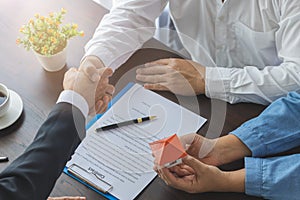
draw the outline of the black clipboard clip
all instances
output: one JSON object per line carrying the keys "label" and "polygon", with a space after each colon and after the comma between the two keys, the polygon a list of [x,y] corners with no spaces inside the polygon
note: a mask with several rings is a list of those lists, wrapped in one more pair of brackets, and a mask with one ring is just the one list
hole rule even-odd
{"label": "black clipboard clip", "polygon": [[[87,170],[81,167],[76,164],[71,164],[67,169],[68,172],[77,178],[91,186],[96,189],[104,193],[107,193],[111,191],[113,187],[112,185],[107,182],[103,180],[103,175],[99,175],[96,171],[92,170]],[[85,177],[90,175],[90,179],[88,179]],[[85,176],[83,175],[87,175]]]}

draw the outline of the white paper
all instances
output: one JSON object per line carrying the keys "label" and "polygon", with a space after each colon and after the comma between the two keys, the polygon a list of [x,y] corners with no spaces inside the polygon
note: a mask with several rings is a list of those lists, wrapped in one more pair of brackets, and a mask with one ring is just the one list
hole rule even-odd
{"label": "white paper", "polygon": [[[168,137],[173,134],[182,135],[188,133],[195,132],[205,123],[206,119],[182,107],[151,91],[145,89],[136,83],[88,130],[86,138],[82,142],[77,149],[71,160],[66,164],[69,166],[75,163],[85,169],[91,169],[103,177],[103,180],[111,184],[113,188],[109,193],[120,199],[134,199],[151,181],[157,175],[153,170],[153,158],[149,143],[164,138]],[[157,119],[139,124],[135,124],[96,133],[95,129],[102,126],[110,124],[146,116],[153,116],[157,116]],[[96,177],[86,177],[92,179]]]}

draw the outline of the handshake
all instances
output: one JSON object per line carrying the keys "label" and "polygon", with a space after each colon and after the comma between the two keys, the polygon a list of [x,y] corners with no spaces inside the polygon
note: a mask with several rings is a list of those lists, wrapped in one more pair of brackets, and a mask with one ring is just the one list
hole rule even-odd
{"label": "handshake", "polygon": [[101,113],[105,111],[111,99],[115,89],[113,85],[109,84],[109,77],[111,77],[113,73],[112,69],[103,67],[103,65],[100,60],[90,59],[86,61],[84,59],[79,68],[80,69],[74,68],[69,69],[65,74],[63,85],[64,90],[70,90],[74,91],[82,96],[86,101],[88,105],[89,109],[89,114],[93,115],[97,113]]}

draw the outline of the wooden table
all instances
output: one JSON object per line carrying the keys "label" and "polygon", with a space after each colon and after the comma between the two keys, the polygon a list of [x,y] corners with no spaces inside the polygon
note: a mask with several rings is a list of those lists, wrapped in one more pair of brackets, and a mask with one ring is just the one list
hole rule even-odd
{"label": "wooden table", "polygon": [[[24,105],[24,110],[19,120],[12,126],[4,130],[0,131],[0,155],[4,155],[9,156],[10,162],[0,164],[0,171],[1,171],[12,161],[23,152],[26,147],[30,144],[38,129],[55,103],[58,96],[62,89],[62,83],[64,72],[71,67],[77,67],[84,52],[83,48],[85,44],[91,37],[100,20],[107,11],[90,0],[75,0],[71,1],[65,0],[30,0],[26,1],[22,0],[2,0],[0,3],[0,47],[1,51],[0,56],[0,81],[16,92],[22,97]],[[26,52],[23,47],[18,47],[15,43],[16,38],[20,35],[18,31],[21,25],[25,23],[36,13],[44,15],[52,11],[57,11],[64,6],[68,11],[65,22],[73,22],[78,23],[80,29],[85,30],[85,37],[81,38],[77,37],[70,41],[68,47],[68,54],[67,67],[58,72],[52,73],[44,71],[34,56],[32,52]],[[224,102],[217,100],[210,100],[203,95],[201,95],[195,98],[176,96],[166,92],[160,92],[160,94],[205,117],[209,120],[198,133],[212,137],[216,137],[226,134],[237,127],[245,121],[258,115],[265,107],[253,104],[244,104],[230,105]],[[167,186],[157,177],[136,199],[250,199],[257,199],[243,194],[231,193],[220,193],[188,194],[184,192],[173,189]],[[136,52],[120,69],[116,71],[111,81],[116,87],[118,91],[130,81],[135,81],[135,70],[137,65],[160,58],[177,57],[173,53],[152,48],[146,48]],[[104,198],[64,174],[62,174],[58,180],[50,196],[73,195],[71,196],[80,195],[85,196],[89,199],[102,199]],[[224,169],[230,170],[240,168],[244,165],[242,161],[237,162],[221,167]],[[150,47],[157,47],[157,42],[149,42]]]}

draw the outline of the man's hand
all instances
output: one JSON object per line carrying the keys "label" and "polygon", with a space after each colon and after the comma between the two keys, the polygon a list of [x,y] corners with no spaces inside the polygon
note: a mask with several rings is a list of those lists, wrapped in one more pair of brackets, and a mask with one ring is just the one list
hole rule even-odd
{"label": "man's hand", "polygon": [[46,200],[86,200],[86,197],[73,197],[65,196],[63,197],[48,197],[48,199]]}
{"label": "man's hand", "polygon": [[221,159],[218,151],[216,147],[216,145],[217,139],[208,139],[195,133],[190,133],[192,134],[187,134],[180,137],[180,140],[187,153],[195,158],[196,158],[207,164],[217,166],[223,164]]}
{"label": "man's hand", "polygon": [[[101,93],[100,97],[96,106],[96,110],[98,114],[105,111],[107,107],[109,102],[111,99],[115,89],[110,83],[109,85],[109,78],[113,73],[111,69],[110,68],[106,68],[100,59],[95,56],[86,56],[80,65],[79,70],[85,73],[93,83],[99,81],[98,87],[97,89],[97,93]],[[97,73],[101,73],[101,77],[100,80],[98,80]]]}
{"label": "man's hand", "polygon": [[144,68],[137,69],[136,79],[145,83],[144,87],[151,90],[170,91],[176,94],[189,96],[201,94],[205,93],[205,68],[199,64],[189,60],[179,59],[169,58],[171,59],[163,59],[155,61],[150,63],[146,63]]}
{"label": "man's hand", "polygon": [[180,141],[188,154],[196,158],[202,162],[211,165],[218,166],[224,164],[230,163],[231,162],[242,158],[251,155],[251,153],[247,146],[243,143],[235,136],[230,134],[219,138],[213,139],[208,139],[195,133],[184,135],[180,137]]}
{"label": "man's hand", "polygon": [[158,173],[159,177],[163,179],[167,185],[169,185],[177,189],[185,191],[191,193],[214,192],[244,192],[245,184],[245,169],[231,172],[224,172],[218,169],[217,167],[205,164],[191,156],[187,156],[181,160],[183,160],[183,164],[176,166],[172,168],[166,168],[158,169]]}
{"label": "man's hand", "polygon": [[98,71],[98,70],[94,68],[94,75],[93,73],[94,80],[92,81],[84,72],[74,68],[72,68],[66,72],[64,77],[63,86],[65,90],[73,90],[83,96],[87,102],[89,106],[89,110],[92,115],[96,112],[102,112],[104,104],[108,104],[109,98],[105,98],[106,95],[112,95],[114,88],[108,84],[108,78],[112,73],[111,69],[107,68],[102,71]]}

